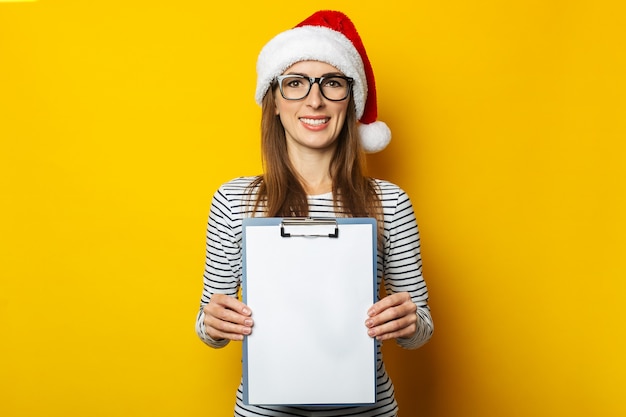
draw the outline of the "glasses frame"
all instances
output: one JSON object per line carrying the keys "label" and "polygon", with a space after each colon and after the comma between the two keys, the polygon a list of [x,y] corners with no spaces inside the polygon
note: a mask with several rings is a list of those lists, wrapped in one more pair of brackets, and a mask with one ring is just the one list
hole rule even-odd
{"label": "glasses frame", "polygon": [[[327,100],[337,102],[346,100],[351,95],[354,80],[353,78],[341,75],[331,75],[319,77],[311,77],[300,74],[287,74],[276,77],[276,81],[278,85],[281,95],[286,100],[295,101],[305,99],[309,94],[314,84],[318,84],[321,95]],[[284,93],[282,83],[285,78],[297,78],[309,80],[309,89],[303,97],[299,98],[287,98]],[[347,81],[348,85],[346,96],[340,99],[334,99],[330,98],[325,95],[321,84],[323,81],[332,78],[339,78]]]}

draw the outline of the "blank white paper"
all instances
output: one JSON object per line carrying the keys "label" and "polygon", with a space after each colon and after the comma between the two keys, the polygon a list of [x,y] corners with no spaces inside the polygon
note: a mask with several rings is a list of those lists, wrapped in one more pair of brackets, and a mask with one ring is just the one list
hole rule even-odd
{"label": "blank white paper", "polygon": [[338,238],[320,237],[281,237],[279,225],[246,226],[244,256],[244,300],[252,310],[254,322],[253,332],[244,342],[244,390],[249,404],[363,404],[376,402],[375,341],[367,335],[365,324],[367,313],[375,298],[375,243],[372,224],[340,224]]}

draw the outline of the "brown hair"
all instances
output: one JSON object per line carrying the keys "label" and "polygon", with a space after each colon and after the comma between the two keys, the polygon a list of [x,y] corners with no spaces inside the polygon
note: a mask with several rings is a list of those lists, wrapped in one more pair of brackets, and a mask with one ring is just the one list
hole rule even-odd
{"label": "brown hair", "polygon": [[[261,149],[265,173],[254,180],[250,187],[250,192],[259,187],[253,212],[261,208],[268,217],[305,217],[309,215],[307,196],[295,170],[288,158],[285,131],[279,117],[275,112],[275,96],[276,86],[274,85],[266,94],[262,102]],[[332,184],[332,191],[335,208],[338,216],[351,217],[376,217],[379,221],[379,226],[382,225],[382,207],[377,191],[377,186],[373,179],[365,176],[365,154],[361,147],[353,99],[351,95],[345,121],[337,140],[337,146],[329,167]]]}

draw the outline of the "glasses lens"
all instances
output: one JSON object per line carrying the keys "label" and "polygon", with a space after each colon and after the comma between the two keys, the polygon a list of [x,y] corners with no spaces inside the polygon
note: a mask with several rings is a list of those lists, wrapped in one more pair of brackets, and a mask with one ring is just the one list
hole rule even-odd
{"label": "glasses lens", "polygon": [[349,81],[347,79],[340,77],[331,77],[322,79],[321,86],[322,93],[328,100],[337,100],[337,101],[345,99],[349,95],[350,85]]}
{"label": "glasses lens", "polygon": [[283,97],[290,100],[296,100],[304,98],[308,93],[310,89],[310,83],[309,79],[301,76],[293,75],[295,76],[288,76],[281,79],[280,87]]}

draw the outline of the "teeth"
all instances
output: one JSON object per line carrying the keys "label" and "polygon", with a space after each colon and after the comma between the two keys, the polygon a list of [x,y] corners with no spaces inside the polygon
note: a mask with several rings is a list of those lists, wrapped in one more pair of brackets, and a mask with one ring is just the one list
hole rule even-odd
{"label": "teeth", "polygon": [[311,125],[318,126],[316,125],[321,125],[327,122],[328,120],[327,118],[321,119],[315,119],[301,118],[300,120],[304,123]]}

